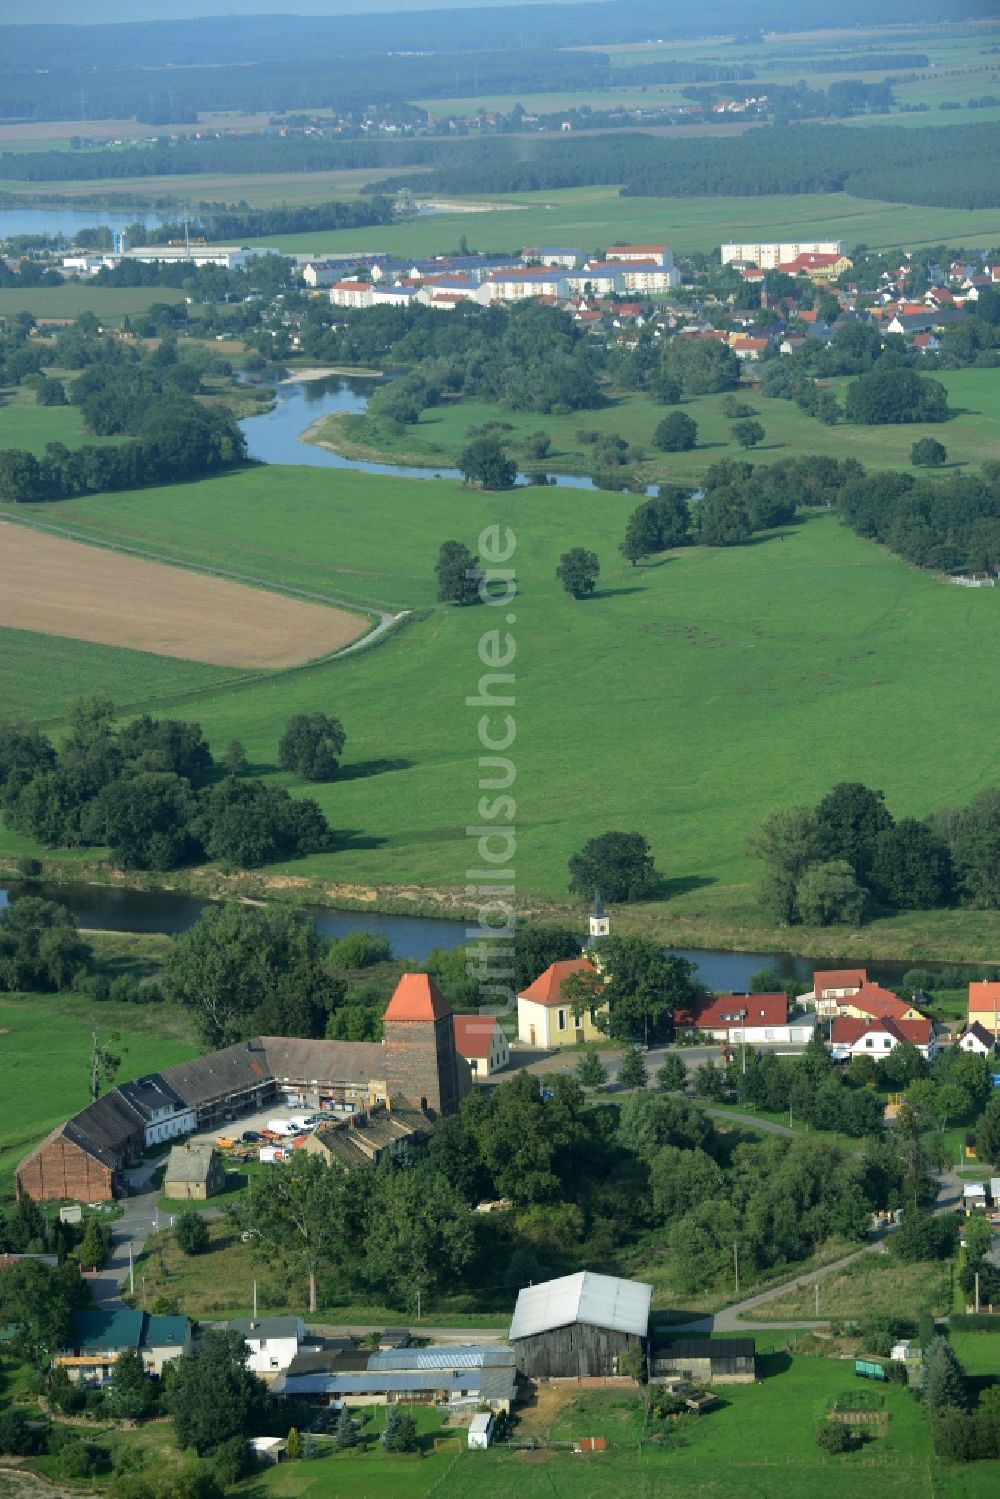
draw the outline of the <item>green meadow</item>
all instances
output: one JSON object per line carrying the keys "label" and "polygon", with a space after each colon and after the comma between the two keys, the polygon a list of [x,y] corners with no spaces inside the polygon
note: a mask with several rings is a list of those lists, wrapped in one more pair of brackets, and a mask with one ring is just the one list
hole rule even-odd
{"label": "green meadow", "polygon": [[[523,893],[564,899],[566,858],[595,832],[618,826],[644,831],[670,883],[669,917],[723,920],[734,947],[759,923],[748,888],[756,870],[743,851],[747,830],[770,807],[817,798],[839,779],[856,778],[885,790],[894,813],[920,815],[947,802],[962,802],[993,778],[1000,710],[982,689],[997,661],[997,593],[954,589],[850,534],[832,514],[811,515],[746,547],[726,550],[685,549],[633,570],[616,551],[634,498],[575,490],[526,490],[487,496],[454,482],[397,480],[335,471],[272,467],[174,488],[67,502],[43,515],[97,541],[146,545],[190,563],[210,562],[288,585],[419,611],[402,630],[370,653],[204,690],[185,702],[219,751],[237,736],[255,765],[318,799],[339,835],[336,850],[285,866],[316,881],[459,886],[475,854],[465,828],[479,823],[477,741],[480,637],[507,622],[494,611],[436,606],[433,567],[440,541],[454,536],[474,545],[483,526],[498,522],[515,532],[518,595],[509,628],[516,645],[517,879]],[[308,787],[274,770],[277,740],[289,715],[321,707],[342,717],[349,737],[344,777],[333,784]],[[991,918],[957,911],[899,918],[894,927],[913,951],[989,956]],[[15,634],[5,643],[6,699],[10,716],[47,717],[72,693],[43,692],[36,681],[53,642]],[[575,543],[595,549],[603,566],[598,594],[586,602],[572,602],[553,578],[560,553]],[[119,653],[86,650],[72,690],[104,691],[124,702]],[[860,954],[873,929],[836,934]],[[4,833],[0,853],[25,850]]]}
{"label": "green meadow", "polygon": [[99,443],[105,439],[94,438],[85,432],[82,416],[79,408],[71,406],[39,407],[29,389],[21,387],[10,389],[0,389],[0,448],[26,449],[40,457],[49,442],[58,442],[70,447],[77,447],[86,442]]}
{"label": "green meadow", "polygon": [[82,282],[68,281],[57,287],[0,288],[0,317],[13,317],[24,311],[30,312],[40,321],[74,320],[82,312],[88,311],[103,319],[116,322],[125,316],[143,312],[156,302],[175,304],[183,301],[185,293],[179,289],[155,286],[126,288],[92,286]]}
{"label": "green meadow", "polygon": [[538,1499],[571,1494],[577,1499],[617,1499],[624,1493],[647,1499],[668,1493],[678,1499],[725,1499],[735,1493],[767,1499],[842,1499],[968,1499],[986,1492],[1000,1474],[1000,1463],[978,1463],[959,1470],[945,1467],[933,1457],[926,1414],[907,1392],[892,1385],[883,1392],[890,1419],[886,1433],[851,1454],[828,1459],[816,1446],[815,1433],[831,1402],[851,1387],[850,1365],[841,1361],[777,1353],[763,1355],[761,1383],[723,1388],[718,1409],[696,1420],[664,1423],[659,1439],[639,1441],[641,1422],[637,1398],[626,1389],[565,1393],[548,1420],[529,1407],[524,1428],[566,1443],[587,1436],[608,1436],[609,1451],[588,1456],[562,1450],[467,1452],[461,1442],[434,1447],[434,1438],[450,1435],[427,1409],[415,1406],[422,1457],[386,1457],[376,1446],[328,1455],[313,1463],[285,1463],[268,1470],[253,1489],[279,1499],[322,1499],[335,1492],[339,1499],[364,1499],[376,1493],[391,1493],[395,1499],[428,1499],[447,1490],[469,1499]]}
{"label": "green meadow", "polygon": [[[767,437],[749,456],[733,440],[733,420],[723,415],[724,396],[713,395],[690,398],[681,407],[698,424],[698,445],[693,451],[667,454],[651,446],[656,427],[669,410],[642,394],[613,397],[604,409],[560,415],[508,412],[483,403],[464,401],[423,410],[418,422],[402,430],[365,416],[331,416],[313,435],[354,456],[429,466],[456,467],[470,427],[500,420],[511,429],[498,434],[526,469],[588,473],[594,468],[593,447],[579,439],[581,431],[620,435],[644,453],[638,467],[649,481],[699,482],[711,465],[723,459],[751,457],[754,463],[767,463],[804,455],[853,456],[868,467],[910,469],[911,444],[920,437],[932,436],[944,442],[952,465],[975,465],[1000,459],[1000,369],[930,372],[945,385],[955,415],[947,424],[882,427],[824,426],[789,401],[761,396],[749,389],[739,396],[753,406]],[[541,429],[552,437],[552,450],[543,462],[529,458],[524,440]],[[847,381],[829,382],[841,395]]]}
{"label": "green meadow", "polygon": [[92,1032],[96,1024],[102,1040],[123,1057],[119,1077],[123,1080],[196,1056],[200,1049],[187,1038],[186,1020],[164,1006],[147,1007],[106,1002],[98,1007],[90,1000],[70,995],[6,995],[0,996],[0,1048],[5,1070],[4,1106],[0,1110],[0,1197],[9,1193],[14,1165],[48,1132],[88,1103]]}

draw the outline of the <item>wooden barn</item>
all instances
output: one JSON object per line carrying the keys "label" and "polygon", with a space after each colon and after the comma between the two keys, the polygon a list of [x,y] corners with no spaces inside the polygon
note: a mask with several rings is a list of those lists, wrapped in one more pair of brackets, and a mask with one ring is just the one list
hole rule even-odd
{"label": "wooden barn", "polygon": [[621,1363],[623,1354],[635,1349],[645,1363],[652,1286],[586,1271],[520,1290],[509,1334],[518,1371],[528,1378],[593,1377],[608,1376],[626,1372]]}

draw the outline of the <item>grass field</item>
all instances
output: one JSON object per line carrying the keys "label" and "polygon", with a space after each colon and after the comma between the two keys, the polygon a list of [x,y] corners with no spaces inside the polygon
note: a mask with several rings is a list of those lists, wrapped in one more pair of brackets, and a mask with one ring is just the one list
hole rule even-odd
{"label": "grass field", "polygon": [[16,448],[28,450],[41,457],[48,442],[60,442],[73,449],[85,443],[104,444],[108,439],[96,438],[86,432],[79,408],[71,406],[38,408],[33,393],[26,387],[0,388],[0,448]]}
{"label": "grass field", "polygon": [[0,288],[0,317],[12,317],[23,311],[31,312],[39,321],[74,320],[81,312],[90,311],[100,318],[115,321],[127,315],[145,312],[154,302],[175,304],[184,300],[184,292],[180,289],[154,286],[129,288],[100,287],[69,281],[58,287]]}
{"label": "grass field", "polygon": [[831,1401],[852,1383],[843,1362],[775,1353],[762,1358],[764,1380],[758,1385],[725,1387],[718,1410],[697,1420],[665,1424],[662,1443],[636,1442],[641,1423],[635,1397],[620,1389],[599,1392],[547,1391],[543,1411],[525,1410],[523,1428],[545,1428],[553,1440],[578,1440],[581,1436],[608,1435],[610,1451],[588,1457],[555,1450],[532,1452],[433,1450],[429,1411],[418,1414],[425,1454],[419,1459],[388,1458],[378,1450],[333,1454],[314,1463],[281,1464],[256,1481],[260,1491],[287,1499],[320,1499],[334,1491],[340,1499],[364,1499],[376,1493],[391,1493],[394,1499],[423,1499],[448,1491],[469,1499],[538,1499],[572,1494],[575,1499],[618,1499],[625,1493],[644,1499],[669,1493],[675,1499],[719,1499],[737,1493],[762,1499],[882,1499],[972,1499],[1000,1476],[1000,1463],[977,1464],[965,1469],[945,1469],[931,1455],[929,1429],[923,1411],[907,1392],[891,1386],[884,1394],[891,1421],[886,1434],[846,1457],[825,1458],[815,1444],[815,1431]]}
{"label": "grass field", "polygon": [[[455,467],[468,439],[467,428],[498,419],[512,428],[499,436],[526,469],[588,473],[594,468],[593,448],[579,439],[581,430],[619,435],[644,451],[639,468],[648,481],[699,482],[709,466],[723,459],[748,457],[733,439],[733,420],[723,415],[723,395],[690,398],[682,407],[698,424],[698,446],[690,452],[666,454],[651,445],[655,429],[668,410],[640,394],[616,397],[599,410],[556,415],[510,412],[470,400],[424,409],[418,422],[399,433],[367,416],[332,416],[318,426],[312,437],[352,456],[423,466]],[[849,423],[827,428],[789,401],[763,397],[750,390],[743,397],[754,407],[767,435],[752,455],[752,462],[763,463],[809,454],[856,458],[867,467],[911,469],[910,449],[919,437],[932,436],[945,443],[951,464],[974,465],[1000,458],[1000,369],[932,373],[946,387],[955,416],[946,424],[863,428]],[[542,429],[552,437],[552,449],[543,463],[530,459],[524,446],[525,438]],[[847,381],[832,381],[842,401]]]}
{"label": "grass field", "polygon": [[40,720],[62,717],[68,703],[91,683],[102,681],[120,704],[150,704],[189,692],[218,686],[244,674],[226,668],[15,629],[0,629],[0,699],[4,721],[21,717]]}
{"label": "grass field", "polygon": [[[862,1322],[879,1315],[913,1319],[925,1311],[942,1317],[950,1311],[952,1298],[952,1265],[941,1261],[905,1264],[886,1253],[865,1255],[839,1271],[824,1276],[820,1282],[820,1317]],[[755,1308],[753,1320],[782,1321],[815,1317],[815,1293],[812,1285],[794,1289]]]}
{"label": "grass field", "polygon": [[121,1081],[198,1055],[200,1048],[188,1039],[187,1018],[168,1007],[124,1005],[108,1002],[101,1004],[70,995],[4,995],[0,997],[0,1049],[7,1078],[0,1115],[0,1197],[9,1194],[14,1166],[45,1134],[88,1103],[92,1029],[97,1025],[101,1039],[122,1055]]}
{"label": "grass field", "polygon": [[620,197],[616,187],[599,186],[505,197],[495,195],[482,199],[482,211],[443,213],[366,231],[334,231],[271,237],[266,242],[288,253],[380,249],[403,255],[428,255],[456,250],[463,233],[474,250],[510,253],[534,243],[566,243],[590,251],[618,240],[668,243],[677,251],[714,251],[725,240],[843,238],[851,248],[856,245],[916,247],[942,243],[972,245],[996,243],[1000,238],[1000,209],[954,210],[855,198],[847,194],[812,194],[747,197],[656,198]]}
{"label": "grass field", "polygon": [[[685,551],[632,570],[616,552],[633,499],[578,491],[523,491],[489,497],[452,483],[383,479],[342,472],[271,467],[185,486],[66,502],[56,518],[77,533],[249,571],[272,580],[430,612],[370,654],[203,694],[192,709],[218,749],[238,736],[256,765],[271,766],[286,717],[321,706],[342,716],[348,735],[347,774],[339,782],[310,788],[342,836],[338,850],[291,864],[286,871],[325,881],[461,885],[473,851],[464,831],[478,820],[476,697],[481,668],[476,643],[497,622],[483,611],[434,608],[433,564],[440,541],[452,536],[473,542],[487,522],[510,524],[517,536],[516,664],[518,884],[523,892],[562,897],[567,856],[597,831],[617,826],[644,830],[668,881],[670,918],[721,919],[734,947],[759,920],[746,886],[757,873],[743,851],[747,828],[769,807],[818,798],[837,779],[856,778],[885,790],[895,815],[925,813],[991,782],[1000,711],[980,686],[997,661],[997,595],[950,588],[849,534],[832,515],[813,516],[742,549]],[[78,646],[80,669],[63,697],[45,677],[53,643],[13,636],[3,657],[8,712],[36,718],[55,712],[73,690],[107,691],[122,701],[143,689],[142,669],[121,681],[122,655]],[[911,915],[866,931],[818,934],[824,945],[866,956],[892,931],[912,954],[995,957],[995,922],[962,911]],[[598,595],[586,603],[571,602],[552,577],[560,553],[575,542],[594,547],[604,566]]]}

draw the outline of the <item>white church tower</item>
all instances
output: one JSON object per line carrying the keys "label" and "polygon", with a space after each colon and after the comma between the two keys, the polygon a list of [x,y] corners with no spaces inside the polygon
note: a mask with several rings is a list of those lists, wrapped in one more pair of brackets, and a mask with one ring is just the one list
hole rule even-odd
{"label": "white church tower", "polygon": [[608,936],[610,932],[610,922],[605,910],[599,893],[595,892],[594,902],[589,919],[589,937],[588,948],[597,939]]}

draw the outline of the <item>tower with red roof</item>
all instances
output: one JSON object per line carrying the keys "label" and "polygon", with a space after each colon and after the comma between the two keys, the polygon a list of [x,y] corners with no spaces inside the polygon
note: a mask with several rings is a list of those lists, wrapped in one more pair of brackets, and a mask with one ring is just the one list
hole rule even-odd
{"label": "tower with red roof", "polygon": [[401,977],[383,1017],[383,1038],[385,1053],[387,1091],[391,1097],[401,1093],[414,1105],[436,1117],[453,1113],[472,1085],[468,1067],[456,1050],[452,1009],[428,974],[410,973]]}

